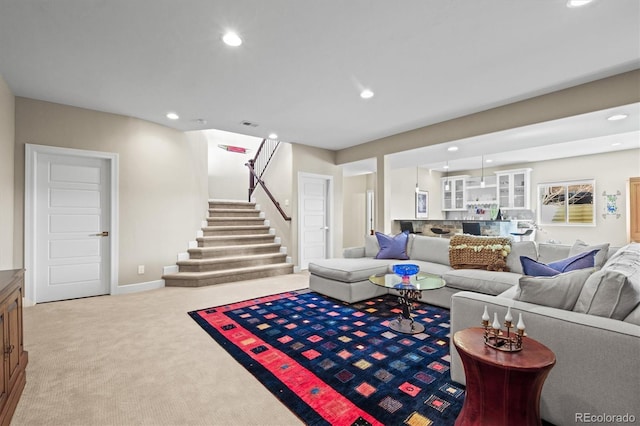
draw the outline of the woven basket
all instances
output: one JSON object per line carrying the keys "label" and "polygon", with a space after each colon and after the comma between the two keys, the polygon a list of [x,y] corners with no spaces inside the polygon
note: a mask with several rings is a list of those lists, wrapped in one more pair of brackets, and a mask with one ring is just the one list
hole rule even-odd
{"label": "woven basket", "polygon": [[449,254],[450,263],[453,269],[481,269],[493,271],[510,271],[506,264],[506,257],[510,251],[511,240],[506,237],[489,237],[462,235],[455,235],[450,239]]}

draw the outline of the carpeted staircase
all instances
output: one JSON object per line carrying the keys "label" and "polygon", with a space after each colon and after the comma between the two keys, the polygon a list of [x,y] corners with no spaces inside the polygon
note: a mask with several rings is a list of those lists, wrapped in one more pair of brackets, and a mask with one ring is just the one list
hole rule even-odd
{"label": "carpeted staircase", "polygon": [[238,201],[224,201],[210,200],[209,205],[209,215],[206,226],[202,228],[202,236],[197,238],[197,246],[188,250],[188,258],[177,262],[178,272],[163,275],[165,286],[196,287],[293,273],[293,265],[287,258],[286,253],[282,252],[280,244],[254,203]]}

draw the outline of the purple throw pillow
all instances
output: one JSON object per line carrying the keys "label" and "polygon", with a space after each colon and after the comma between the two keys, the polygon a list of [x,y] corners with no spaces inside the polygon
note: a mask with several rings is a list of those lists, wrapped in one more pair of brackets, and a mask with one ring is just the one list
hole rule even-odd
{"label": "purple throw pillow", "polygon": [[595,256],[600,249],[596,249],[591,251],[581,253],[577,255],[561,260],[550,263],[547,265],[562,272],[566,272],[574,270],[594,267],[595,263]]}
{"label": "purple throw pillow", "polygon": [[550,267],[543,263],[537,261],[526,256],[520,256],[520,260],[524,274],[530,276],[541,277],[548,276],[554,276],[560,274],[561,272],[555,269]]}
{"label": "purple throw pillow", "polygon": [[595,266],[595,256],[599,249],[586,252],[574,256],[547,264],[537,261],[526,256],[521,256],[520,259],[524,274],[530,276],[554,276],[562,273],[580,269],[591,268]]}
{"label": "purple throw pillow", "polygon": [[405,260],[409,259],[406,250],[408,239],[408,233],[403,232],[393,237],[384,234],[376,231],[376,236],[380,249],[375,258],[378,259],[394,259]]}

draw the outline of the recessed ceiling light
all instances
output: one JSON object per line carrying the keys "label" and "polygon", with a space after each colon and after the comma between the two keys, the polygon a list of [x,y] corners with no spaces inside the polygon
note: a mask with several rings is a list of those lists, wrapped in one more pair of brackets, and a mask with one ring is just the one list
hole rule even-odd
{"label": "recessed ceiling light", "polygon": [[628,117],[628,115],[626,114],[616,114],[607,118],[607,120],[612,121],[622,120]]}
{"label": "recessed ceiling light", "polygon": [[234,32],[228,32],[226,33],[225,33],[222,39],[224,43],[228,45],[229,46],[236,47],[241,45],[242,43],[242,39]]}
{"label": "recessed ceiling light", "polygon": [[360,93],[360,97],[364,99],[369,99],[373,97],[374,96],[374,92],[369,89],[365,89]]}
{"label": "recessed ceiling light", "polygon": [[449,151],[452,152],[458,151],[456,150],[460,149],[456,146],[452,146],[446,149]]}
{"label": "recessed ceiling light", "polygon": [[179,119],[179,115],[174,112],[170,112],[166,114],[166,117],[171,120],[175,120]]}
{"label": "recessed ceiling light", "polygon": [[449,164],[445,165],[444,164],[443,169],[449,169],[449,165],[447,165]]}
{"label": "recessed ceiling light", "polygon": [[484,162],[488,163],[492,163],[494,161],[492,159],[488,159]]}
{"label": "recessed ceiling light", "polygon": [[592,2],[594,0],[568,0],[566,5],[570,8],[575,8],[579,7],[584,6]]}
{"label": "recessed ceiling light", "polygon": [[278,136],[276,133],[271,133],[268,135],[268,139],[275,140],[277,140]]}
{"label": "recessed ceiling light", "polygon": [[614,143],[612,143],[611,146],[619,146],[623,144],[619,142],[618,142]]}

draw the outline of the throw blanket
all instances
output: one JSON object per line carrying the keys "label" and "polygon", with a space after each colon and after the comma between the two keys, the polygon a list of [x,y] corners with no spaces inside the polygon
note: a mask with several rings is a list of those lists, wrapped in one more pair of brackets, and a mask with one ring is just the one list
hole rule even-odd
{"label": "throw blanket", "polygon": [[453,235],[450,241],[449,252],[450,265],[455,269],[482,269],[492,271],[504,271],[508,273],[509,269],[506,264],[506,258],[511,249],[511,242],[510,238],[504,237],[490,237],[463,235]]}

